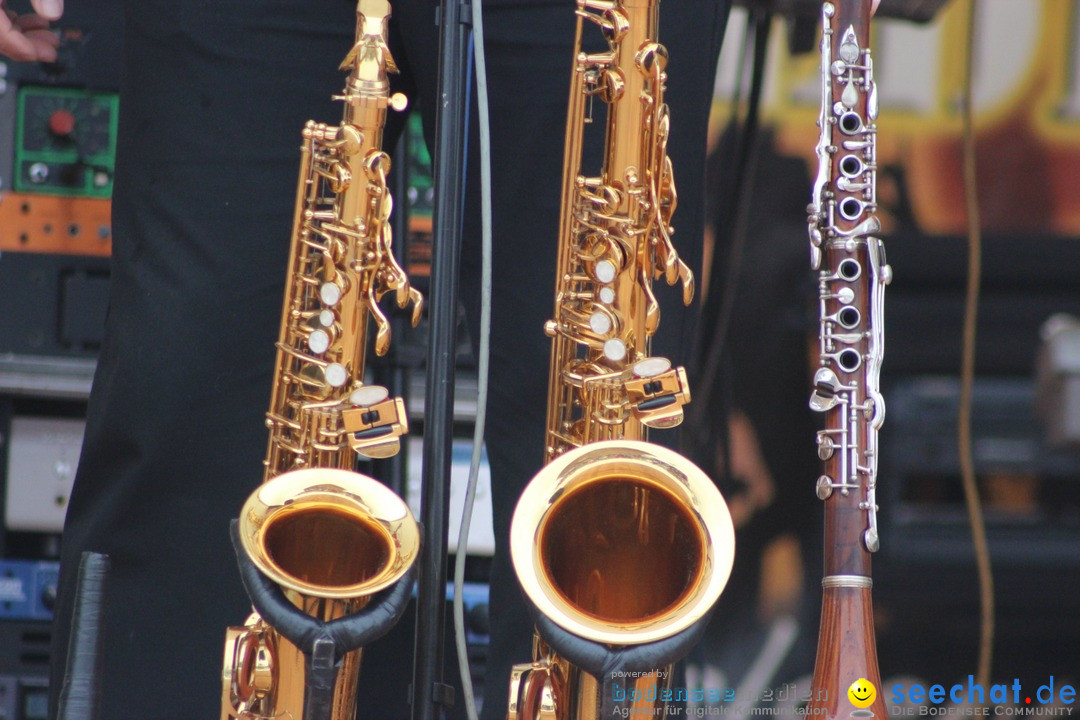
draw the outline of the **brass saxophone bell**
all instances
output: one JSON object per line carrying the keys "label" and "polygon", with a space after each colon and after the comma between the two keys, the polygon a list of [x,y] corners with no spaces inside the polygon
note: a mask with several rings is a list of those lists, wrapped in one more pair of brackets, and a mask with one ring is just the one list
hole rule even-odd
{"label": "brass saxophone bell", "polygon": [[667,637],[687,628],[709,611],[727,582],[734,556],[734,529],[727,506],[711,480],[694,464],[671,450],[641,441],[615,440],[591,443],[563,454],[544,467],[525,489],[515,511],[511,531],[511,558],[526,594],[539,611],[570,632],[593,641],[616,645],[642,644]]}
{"label": "brass saxophone bell", "polygon": [[262,572],[280,585],[303,595],[331,599],[348,599],[368,596],[391,585],[406,572],[417,556],[420,543],[419,528],[407,505],[385,485],[358,473],[333,468],[308,468],[283,474],[263,484],[252,493],[240,512],[240,534],[245,550]]}

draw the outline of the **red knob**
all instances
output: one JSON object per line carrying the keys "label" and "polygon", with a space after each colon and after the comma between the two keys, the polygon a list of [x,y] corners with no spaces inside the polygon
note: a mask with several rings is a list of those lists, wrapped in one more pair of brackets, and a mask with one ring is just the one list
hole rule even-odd
{"label": "red knob", "polygon": [[76,121],[74,114],[69,109],[59,109],[52,112],[49,118],[48,125],[50,132],[57,137],[68,137],[74,132]]}

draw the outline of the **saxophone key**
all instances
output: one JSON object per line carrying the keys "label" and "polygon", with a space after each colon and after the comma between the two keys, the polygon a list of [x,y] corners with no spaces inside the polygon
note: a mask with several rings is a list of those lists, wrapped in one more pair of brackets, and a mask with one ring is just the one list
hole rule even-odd
{"label": "saxophone key", "polygon": [[350,124],[345,124],[339,127],[329,127],[320,139],[324,142],[326,146],[344,157],[350,157],[356,155],[364,144],[364,137],[362,131],[357,126]]}
{"label": "saxophone key", "polygon": [[[602,350],[606,344],[616,340],[622,324],[618,316],[611,308],[590,303],[582,305],[567,302],[560,310],[560,317],[548,323],[545,328],[549,336],[560,335],[574,342],[595,350]],[[622,356],[625,357],[625,345]]]}
{"label": "saxophone key", "polygon": [[610,43],[614,44],[620,42],[630,29],[630,22],[626,14],[620,11],[618,4],[609,0],[579,0],[576,14],[588,19],[598,25]]}
{"label": "saxophone key", "polygon": [[667,358],[661,357],[649,357],[638,361],[633,365],[632,370],[635,377],[640,378],[652,378],[663,374],[669,371],[671,367],[671,362]]}
{"label": "saxophone key", "polygon": [[[591,94],[599,96],[603,102],[610,105],[619,101],[625,90],[626,82],[620,71],[616,68],[606,68],[597,73],[593,81],[594,87]],[[599,65],[608,62],[608,56],[601,55],[599,56],[590,56],[588,60],[594,60]]]}
{"label": "saxophone key", "polygon": [[348,369],[339,363],[333,362],[329,363],[314,356],[304,353],[298,348],[284,348],[285,353],[301,363],[296,369],[289,374],[289,379],[297,381],[299,387],[305,392],[311,393],[316,397],[324,399],[331,390],[342,386],[346,383],[349,373]]}
{"label": "saxophone key", "polygon": [[579,247],[573,250],[582,269],[590,281],[606,285],[615,281],[619,273],[627,268],[627,256],[633,252],[630,245],[620,241],[608,228],[596,227],[584,236]]}
{"label": "saxophone key", "polygon": [[684,367],[672,368],[669,359],[656,357],[643,359],[634,364],[632,369],[633,377],[625,382],[626,395],[632,413],[637,420],[647,427],[654,428],[670,428],[679,425],[683,419],[683,406],[689,402],[689,387]]}
{"label": "saxophone key", "polygon": [[596,336],[602,338],[608,336],[612,331],[615,326],[615,322],[610,311],[605,308],[603,309],[596,309],[589,317],[589,328]]}
{"label": "saxophone key", "polygon": [[603,343],[603,354],[605,358],[612,362],[618,363],[625,359],[628,351],[626,343],[622,340],[618,338],[613,338]]}
{"label": "saxophone key", "polygon": [[323,222],[336,220],[337,216],[333,210],[308,210],[303,214],[306,221],[321,221]]}
{"label": "saxophone key", "polygon": [[347,435],[350,447],[359,454],[371,458],[384,458],[393,456],[400,448],[400,437],[409,431],[403,401],[399,398],[390,398],[388,390],[381,386],[362,386],[351,393],[350,401],[354,406],[342,411],[342,424]]}
{"label": "saxophone key", "polygon": [[304,130],[304,137],[313,139],[322,143],[332,143],[335,139],[337,135],[338,127],[324,123],[316,123],[313,121],[309,121]]}
{"label": "saxophone key", "polygon": [[333,307],[339,303],[347,288],[347,284],[344,278],[339,275],[335,280],[322,283],[319,288],[319,298],[326,307]]}
{"label": "saxophone key", "polygon": [[257,712],[269,702],[273,689],[275,654],[273,634],[257,613],[251,613],[244,626],[227,627],[223,671],[223,707],[232,708],[234,717],[242,717],[244,713]]}
{"label": "saxophone key", "polygon": [[334,388],[344,387],[349,375],[348,369],[340,363],[332,362],[323,367],[323,374],[326,384]]}
{"label": "saxophone key", "polygon": [[600,218],[612,218],[622,205],[624,195],[619,189],[608,183],[603,182],[602,178],[579,176],[578,181],[577,199],[585,211],[598,214]]}
{"label": "saxophone key", "polygon": [[325,166],[320,165],[316,167],[316,173],[328,181],[329,185],[334,192],[339,194],[344,192],[349,186],[352,180],[352,175],[349,169],[341,162],[334,161]]}
{"label": "saxophone key", "polygon": [[383,386],[375,385],[363,385],[352,392],[349,397],[349,401],[355,406],[365,408],[374,406],[379,404],[386,400],[389,396],[389,390]]}
{"label": "saxophone key", "polygon": [[616,277],[619,267],[612,260],[604,258],[595,263],[592,268],[592,274],[598,282],[606,285],[614,281]]}
{"label": "saxophone key", "polygon": [[330,333],[325,329],[320,328],[313,331],[309,334],[307,340],[308,348],[317,355],[325,353],[330,347],[332,338]]}

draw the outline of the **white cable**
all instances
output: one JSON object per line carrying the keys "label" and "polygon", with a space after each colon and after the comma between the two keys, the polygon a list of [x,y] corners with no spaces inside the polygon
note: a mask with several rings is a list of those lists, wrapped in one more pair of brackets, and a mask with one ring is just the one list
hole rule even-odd
{"label": "white cable", "polygon": [[481,457],[486,419],[491,301],[491,219],[490,138],[486,70],[481,0],[472,0],[475,72],[478,103],[481,190],[482,258],[481,283],[481,310],[479,340],[477,407],[468,482],[460,526],[455,560],[453,606],[455,641],[466,711],[469,720],[477,720],[478,716],[467,652],[464,624],[463,588],[468,539]]}

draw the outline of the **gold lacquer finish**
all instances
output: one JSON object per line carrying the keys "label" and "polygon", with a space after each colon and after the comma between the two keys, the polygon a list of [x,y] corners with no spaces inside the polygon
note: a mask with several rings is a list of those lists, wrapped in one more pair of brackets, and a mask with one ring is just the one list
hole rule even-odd
{"label": "gold lacquer finish", "polygon": [[603,441],[583,446],[556,458],[529,484],[520,501],[511,532],[512,558],[526,593],[541,612],[572,633],[604,643],[626,645],[656,641],[685,629],[708,611],[723,588],[733,559],[733,529],[726,507],[710,481],[696,465],[671,450],[641,441]]}
{"label": "gold lacquer finish", "polygon": [[[350,471],[322,468],[312,468],[290,472],[262,486],[249,497],[240,514],[241,540],[247,553],[259,562],[262,572],[287,589],[306,595],[338,600],[370,595],[393,584],[413,562],[419,550],[419,533],[408,508],[398,496],[382,484]],[[328,548],[344,547],[349,552],[327,552]]]}
{"label": "gold lacquer finish", "polygon": [[[711,480],[690,461],[669,450],[646,442],[648,428],[671,428],[681,423],[690,394],[684,369],[649,353],[649,341],[659,323],[659,307],[651,289],[654,277],[681,284],[686,304],[693,298],[693,277],[672,246],[670,220],[676,204],[672,167],[666,151],[671,122],[663,99],[667,50],[657,42],[658,0],[579,0],[565,150],[554,315],[544,328],[552,341],[544,469],[530,482],[516,508],[511,533],[512,560],[526,596],[547,621],[595,647],[645,647],[688,631],[706,616],[728,579],[733,559],[734,533],[727,507]],[[655,690],[670,681],[670,666],[633,669],[642,675],[620,686],[573,664],[552,647],[558,642],[538,633],[532,662],[512,668],[509,720],[587,720],[632,705],[638,713],[664,714],[666,705]],[[606,113],[603,166],[596,176],[581,171],[582,152],[596,108]],[[608,49],[593,54],[582,51],[583,29],[598,30]]]}
{"label": "gold lacquer finish", "polygon": [[[412,303],[414,325],[419,320],[421,299],[392,255],[388,220],[393,203],[386,183],[391,161],[380,145],[387,109],[403,109],[404,96],[389,94],[388,72],[397,72],[386,43],[390,6],[385,0],[359,0],[356,41],[341,67],[350,73],[342,96],[343,118],[338,127],[309,122],[304,129],[294,223],[271,401],[266,421],[270,432],[263,484],[250,497],[239,515],[240,540],[247,555],[262,574],[280,585],[288,599],[310,616],[327,621],[353,614],[369,602],[371,596],[401,580],[416,559],[421,541],[418,526],[404,502],[381,483],[353,471],[358,456],[381,458],[395,455],[408,428],[403,400],[363,381],[368,322],[375,321],[375,353],[384,355],[390,343],[389,323],[377,303],[388,292],[402,309]],[[224,658],[221,720],[303,719],[305,703],[305,659],[302,652],[255,612],[242,627],[228,628]],[[340,664],[331,710],[333,720],[353,720],[361,650],[347,652]]]}

